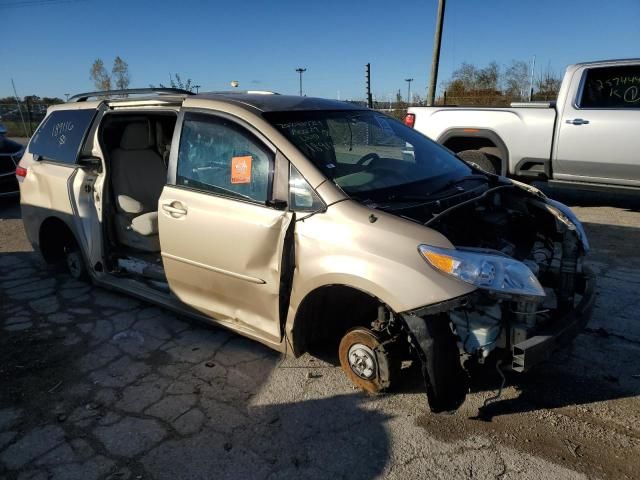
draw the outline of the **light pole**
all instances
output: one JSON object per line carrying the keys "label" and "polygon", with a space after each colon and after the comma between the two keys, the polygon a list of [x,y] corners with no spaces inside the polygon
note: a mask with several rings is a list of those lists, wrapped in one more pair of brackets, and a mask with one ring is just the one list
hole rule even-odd
{"label": "light pole", "polygon": [[200,93],[199,92],[199,88],[202,86],[198,85],[194,85],[194,87],[196,90],[196,94]]}
{"label": "light pole", "polygon": [[68,101],[70,94],[68,93],[63,94],[66,96],[66,100],[68,103]]}
{"label": "light pole", "polygon": [[308,69],[304,68],[300,68],[300,67],[295,70],[299,73],[299,95],[302,96],[302,74]]}
{"label": "light pole", "polygon": [[408,86],[407,105],[411,103],[411,94],[410,96],[411,90],[411,82],[415,79],[411,78],[408,78],[404,80],[407,82]]}

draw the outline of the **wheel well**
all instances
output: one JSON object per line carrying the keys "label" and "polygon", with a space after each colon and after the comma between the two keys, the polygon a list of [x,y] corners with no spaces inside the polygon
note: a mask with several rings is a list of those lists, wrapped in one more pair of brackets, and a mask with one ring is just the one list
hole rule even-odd
{"label": "wheel well", "polygon": [[479,150],[485,147],[492,147],[497,148],[493,142],[487,138],[479,137],[453,137],[446,140],[443,144],[445,146],[456,153],[466,150]]}
{"label": "wheel well", "polygon": [[356,326],[368,326],[377,319],[378,308],[382,303],[378,298],[355,288],[343,285],[331,285],[318,288],[307,295],[301,303],[296,314],[293,329],[293,348],[296,356],[306,352],[322,356],[326,355],[333,356],[337,355],[338,345],[343,335],[350,329]]}
{"label": "wheel well", "polygon": [[39,232],[39,247],[42,255],[47,263],[56,263],[64,258],[65,250],[69,248],[76,248],[77,244],[76,240],[71,230],[61,219],[54,217],[49,217],[41,224]]}
{"label": "wheel well", "polygon": [[487,136],[450,136],[441,143],[455,153],[467,150],[478,150],[496,158],[492,159],[493,163],[499,162],[499,164],[495,165],[499,173],[504,172],[504,168],[508,161],[508,153],[504,145],[499,138],[495,141]]}

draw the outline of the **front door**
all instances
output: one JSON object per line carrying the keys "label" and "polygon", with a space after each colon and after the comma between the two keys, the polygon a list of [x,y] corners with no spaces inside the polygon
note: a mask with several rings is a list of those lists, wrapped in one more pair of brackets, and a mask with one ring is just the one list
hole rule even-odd
{"label": "front door", "polygon": [[160,196],[158,212],[160,239],[164,268],[172,292],[183,302],[201,312],[240,330],[252,331],[273,341],[280,341],[279,296],[283,246],[292,213],[268,206],[273,186],[275,156],[274,149],[249,128],[221,116],[186,112],[180,126],[178,153],[173,153],[170,163],[170,181]]}
{"label": "front door", "polygon": [[640,124],[640,65],[624,65],[585,69],[573,75],[582,75],[579,83],[575,77],[572,82],[574,86],[567,96],[557,130],[557,136],[554,166],[554,178],[562,180],[604,183],[633,186],[640,186],[640,136],[637,129]]}

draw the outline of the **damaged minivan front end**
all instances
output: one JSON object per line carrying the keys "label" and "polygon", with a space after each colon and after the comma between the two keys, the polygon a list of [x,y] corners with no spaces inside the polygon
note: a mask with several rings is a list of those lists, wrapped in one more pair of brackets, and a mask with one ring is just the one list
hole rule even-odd
{"label": "damaged minivan front end", "polygon": [[[296,322],[294,338],[326,339],[328,331],[341,336],[338,355],[344,371],[356,385],[372,393],[386,389],[399,369],[397,357],[421,364],[429,402],[432,411],[453,411],[464,403],[473,366],[490,363],[522,373],[549,357],[558,346],[572,339],[589,319],[594,299],[594,276],[582,261],[590,248],[583,227],[568,207],[548,198],[535,188],[479,170],[421,134],[380,113],[355,108],[342,110],[277,112],[265,116],[314,167],[312,173],[321,176],[315,187],[327,208],[296,220],[296,250],[301,258],[294,277],[293,298],[320,285],[323,294],[317,302],[304,301],[298,317],[314,319],[315,330]],[[307,290],[295,287],[306,280]]]}
{"label": "damaged minivan front end", "polygon": [[[462,368],[485,363],[489,357],[516,372],[524,372],[546,359],[560,346],[573,338],[589,319],[594,302],[595,278],[590,269],[583,264],[583,258],[590,248],[582,226],[570,209],[527,186],[521,186],[507,180],[501,180],[471,200],[461,202],[435,215],[423,224],[444,234],[456,248],[450,249],[419,245],[418,249],[428,265],[441,273],[477,287],[475,292],[438,304],[402,313],[410,339],[423,361],[423,368],[431,408],[436,411],[457,409],[462,403],[467,389]],[[435,327],[439,323],[446,324],[455,336],[460,357],[438,351],[438,336],[447,337],[447,329]],[[408,217],[422,222],[419,210],[415,209]]]}

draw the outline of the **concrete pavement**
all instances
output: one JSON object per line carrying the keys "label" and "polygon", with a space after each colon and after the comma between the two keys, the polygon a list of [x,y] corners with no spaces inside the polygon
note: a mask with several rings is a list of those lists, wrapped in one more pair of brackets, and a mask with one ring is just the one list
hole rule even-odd
{"label": "concrete pavement", "polygon": [[560,199],[572,203],[585,223],[593,245],[592,264],[600,274],[600,293],[593,321],[571,348],[525,377],[509,377],[509,386],[484,421],[473,418],[482,402],[494,393],[498,378],[489,374],[475,386],[463,408],[452,416],[430,415],[418,377],[410,375],[395,394],[370,397],[354,390],[338,367],[306,355],[299,359],[284,358],[262,346],[219,328],[197,323],[121,294],[113,293],[46,269],[26,243],[15,202],[2,201],[0,212],[0,479],[58,479],[381,478],[634,478],[640,467],[640,327],[639,320],[640,256],[635,250],[640,241],[638,201],[605,197],[595,205],[571,193]]}

